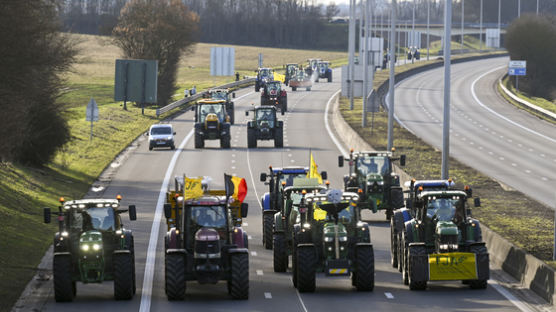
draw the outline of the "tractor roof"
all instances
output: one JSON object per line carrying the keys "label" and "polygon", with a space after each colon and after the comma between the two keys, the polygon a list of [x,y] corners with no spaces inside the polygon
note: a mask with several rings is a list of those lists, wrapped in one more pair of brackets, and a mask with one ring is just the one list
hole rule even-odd
{"label": "tractor roof", "polygon": [[318,179],[316,178],[297,178],[293,179],[293,185],[289,186],[288,186],[284,189],[285,191],[292,190],[314,189],[326,189],[326,187],[319,183]]}
{"label": "tractor roof", "polygon": [[272,168],[273,173],[293,174],[299,174],[306,173],[310,170],[309,169],[308,167],[294,166],[286,166],[288,167],[276,168]]}
{"label": "tractor roof", "polygon": [[[418,180],[414,182],[414,189],[416,189],[421,186],[423,186],[423,189],[430,188],[448,188],[451,186],[451,182],[448,180]],[[408,181],[404,184],[404,186],[409,188],[411,184],[410,183],[412,182]]]}
{"label": "tractor roof", "polygon": [[355,157],[368,156],[375,156],[392,157],[392,152],[386,151],[360,151],[358,152],[353,152],[353,156]]}
{"label": "tractor roof", "polygon": [[209,93],[218,92],[222,92],[229,93],[230,90],[227,88],[213,88],[215,89],[211,89],[210,88]]}
{"label": "tractor roof", "polygon": [[[308,203],[313,202],[317,203],[318,204],[325,204],[329,203],[327,194],[307,194],[305,198],[305,199]],[[359,195],[353,192],[343,192],[341,196],[341,202],[347,202],[352,201],[357,202],[359,199]]]}
{"label": "tractor roof", "polygon": [[197,104],[222,104],[227,102],[225,100],[217,99],[202,99],[198,101],[197,100]]}
{"label": "tractor roof", "polygon": [[467,195],[464,191],[456,190],[436,190],[432,191],[424,191],[418,195],[419,198],[430,197],[432,196],[435,197],[443,198],[455,196],[461,197],[459,196],[467,197]]}
{"label": "tractor roof", "polygon": [[226,204],[226,200],[225,196],[221,196],[206,194],[196,198],[189,199],[185,201],[185,205],[194,206],[205,206],[224,205]]}
{"label": "tractor roof", "polygon": [[63,205],[65,209],[76,208],[84,209],[87,208],[102,207],[106,207],[119,208],[119,201],[116,199],[82,199],[80,200],[73,200],[65,202]]}
{"label": "tractor roof", "polygon": [[276,111],[276,108],[274,106],[266,105],[262,105],[254,107],[254,110],[272,110]]}

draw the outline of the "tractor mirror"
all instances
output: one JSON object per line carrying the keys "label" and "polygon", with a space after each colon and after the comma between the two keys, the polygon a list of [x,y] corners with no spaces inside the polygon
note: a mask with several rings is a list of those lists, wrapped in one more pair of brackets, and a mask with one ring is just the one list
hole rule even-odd
{"label": "tractor mirror", "polygon": [[466,215],[469,217],[473,216],[472,215],[472,210],[469,208],[467,208],[466,211]]}
{"label": "tractor mirror", "polygon": [[235,98],[236,97],[236,93],[234,91],[232,94],[232,98]]}
{"label": "tractor mirror", "polygon": [[469,186],[469,188],[466,187],[465,192],[467,196],[467,197],[471,198],[473,196],[472,194],[472,190]]}
{"label": "tractor mirror", "polygon": [[51,221],[51,212],[50,208],[43,208],[44,218],[44,223],[50,223]]}
{"label": "tractor mirror", "polygon": [[474,199],[474,205],[475,207],[479,207],[481,206],[481,202],[479,197],[475,198]]}
{"label": "tractor mirror", "polygon": [[145,136],[149,136],[149,132],[145,132]]}
{"label": "tractor mirror", "polygon": [[343,167],[344,165],[344,157],[340,155],[338,158],[338,165],[339,167]]}
{"label": "tractor mirror", "polygon": [[281,110],[281,115],[284,115],[285,114],[284,110]]}
{"label": "tractor mirror", "polygon": [[406,155],[404,154],[400,156],[400,164],[401,166],[405,166],[406,162]]}
{"label": "tractor mirror", "polygon": [[327,180],[327,173],[326,171],[322,171],[321,173],[321,177],[323,180]]}
{"label": "tractor mirror", "polygon": [[133,221],[137,219],[136,212],[136,206],[134,205],[129,205],[128,210],[130,220]]}
{"label": "tractor mirror", "polygon": [[249,111],[245,111],[245,116],[248,116],[249,115]]}
{"label": "tractor mirror", "polygon": [[176,135],[176,132],[174,130],[173,135]]}
{"label": "tractor mirror", "polygon": [[164,214],[166,219],[170,219],[172,216],[172,211],[171,211],[172,209],[171,204],[164,204],[163,209],[164,207]]}
{"label": "tractor mirror", "polygon": [[265,182],[267,178],[267,174],[263,172],[263,173],[260,174],[260,180],[261,182]]}
{"label": "tractor mirror", "polygon": [[241,206],[241,216],[242,218],[246,218],[248,214],[248,204],[246,203],[242,203]]}

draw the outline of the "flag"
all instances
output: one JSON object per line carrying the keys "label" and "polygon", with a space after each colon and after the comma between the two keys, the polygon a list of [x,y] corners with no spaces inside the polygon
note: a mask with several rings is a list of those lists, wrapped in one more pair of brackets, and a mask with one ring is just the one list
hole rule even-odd
{"label": "flag", "polygon": [[225,186],[226,196],[232,197],[240,202],[243,202],[247,194],[247,185],[245,179],[230,175],[224,174],[225,180]]}
{"label": "flag", "polygon": [[308,178],[318,178],[318,182],[321,184],[323,183],[321,175],[318,172],[318,166],[317,166],[313,157],[312,152],[310,154],[310,166],[309,171],[307,175]]}
{"label": "flag", "polygon": [[184,176],[184,200],[186,200],[199,197],[203,195],[204,193],[202,187],[202,178],[188,178]]}

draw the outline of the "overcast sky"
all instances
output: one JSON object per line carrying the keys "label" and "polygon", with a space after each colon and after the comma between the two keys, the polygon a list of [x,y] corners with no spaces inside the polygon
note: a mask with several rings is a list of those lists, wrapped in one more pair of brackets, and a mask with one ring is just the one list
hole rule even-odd
{"label": "overcast sky", "polygon": [[316,0],[317,4],[320,4],[327,5],[331,2],[335,2],[337,4],[349,4],[349,0]]}

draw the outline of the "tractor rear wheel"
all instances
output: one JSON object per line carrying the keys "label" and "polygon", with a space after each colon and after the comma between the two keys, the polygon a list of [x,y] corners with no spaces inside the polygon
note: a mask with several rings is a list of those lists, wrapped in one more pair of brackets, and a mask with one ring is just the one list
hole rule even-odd
{"label": "tractor rear wheel", "polygon": [[55,298],[56,302],[65,302],[72,301],[75,295],[75,282],[72,281],[72,267],[71,256],[67,255],[60,255],[54,256],[53,265],[53,270],[54,288]]}
{"label": "tractor rear wheel", "polygon": [[400,188],[394,188],[390,190],[391,202],[390,208],[393,210],[398,209],[404,207],[404,205],[403,190]]}
{"label": "tractor rear wheel", "polygon": [[113,254],[112,257],[113,266],[114,286],[114,296],[116,300],[128,300],[132,298],[134,294],[134,272],[133,255],[130,251],[130,253]]}
{"label": "tractor rear wheel", "polygon": [[263,214],[263,244],[265,248],[269,250],[273,248],[273,238],[272,234],[273,230],[274,216],[271,214],[266,213],[268,214]]}
{"label": "tractor rear wheel", "polygon": [[286,272],[288,265],[288,257],[285,237],[284,234],[274,234],[273,241],[273,260],[274,272]]}
{"label": "tractor rear wheel", "polygon": [[257,141],[255,131],[254,129],[248,129],[247,132],[247,134],[248,148],[256,148],[257,146]]}
{"label": "tractor rear wheel", "polygon": [[328,72],[327,75],[327,79],[329,83],[332,82],[332,72]]}
{"label": "tractor rear wheel", "polygon": [[284,98],[281,105],[281,110],[282,116],[284,112],[287,112],[287,98]]}
{"label": "tractor rear wheel", "polygon": [[411,278],[413,269],[417,271],[422,271],[426,268],[418,267],[415,261],[415,257],[420,256],[427,256],[426,246],[413,246],[409,248],[408,255],[408,259],[407,263],[411,271],[407,270],[408,273],[409,285],[410,290],[425,290],[427,285],[427,280],[421,281],[416,281]]}
{"label": "tractor rear wheel", "polygon": [[194,141],[195,148],[203,148],[204,146],[204,137],[203,139],[202,135],[195,134]]}
{"label": "tractor rear wheel", "polygon": [[[297,249],[295,246],[292,251],[292,282],[295,288],[297,288]],[[293,245],[296,246],[295,240]]]}
{"label": "tractor rear wheel", "polygon": [[[469,280],[469,282],[470,288],[475,289],[486,289],[487,287],[487,281],[486,279],[484,280]],[[470,248],[470,252],[472,253],[479,254],[483,254],[487,253],[487,249],[486,246],[471,246]]]}
{"label": "tractor rear wheel", "polygon": [[302,248],[297,248],[297,266],[296,270],[297,276],[297,287],[300,292],[314,292],[316,287],[315,258],[315,252],[314,248],[308,247],[304,247]]}
{"label": "tractor rear wheel", "polygon": [[374,288],[374,252],[372,246],[367,246],[363,247],[356,248],[356,271],[357,273],[354,278],[354,285],[358,291],[372,291]]}
{"label": "tractor rear wheel", "polygon": [[283,146],[283,128],[276,128],[274,140],[274,146],[278,148],[284,147]]}
{"label": "tractor rear wheel", "polygon": [[168,300],[183,300],[185,297],[186,286],[185,275],[185,270],[186,262],[184,254],[172,253],[174,254],[166,254],[165,273],[165,289]]}
{"label": "tractor rear wheel", "polygon": [[240,254],[233,254],[231,257],[231,276],[229,290],[231,296],[235,299],[240,299],[244,300],[248,299],[249,295],[249,261],[247,253],[242,253]]}
{"label": "tractor rear wheel", "polygon": [[401,262],[401,266],[402,278],[403,282],[405,285],[409,285],[408,268],[408,246],[406,238],[405,232],[402,232],[402,239],[400,243],[400,252],[399,254]]}
{"label": "tractor rear wheel", "polygon": [[220,138],[220,144],[221,148],[228,149],[231,147],[231,137],[229,136],[225,136]]}
{"label": "tractor rear wheel", "polygon": [[293,87],[292,85],[291,89],[292,87],[292,91],[296,91],[297,89],[297,87]]}

